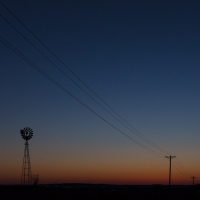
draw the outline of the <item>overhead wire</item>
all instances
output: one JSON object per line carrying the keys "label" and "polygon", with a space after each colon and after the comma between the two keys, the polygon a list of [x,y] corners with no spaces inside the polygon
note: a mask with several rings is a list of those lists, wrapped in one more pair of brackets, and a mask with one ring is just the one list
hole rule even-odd
{"label": "overhead wire", "polygon": [[[92,99],[101,107],[119,122],[136,135],[144,141],[161,152],[166,153],[170,155],[170,153],[161,148],[147,138],[130,124],[113,109],[99,96],[83,81],[60,59],[30,30],[23,22],[19,19],[1,2],[0,2],[18,21],[39,41],[49,52],[67,68],[81,83],[85,86],[100,100],[113,112],[122,120],[126,123],[127,124],[125,124],[116,117],[109,111],[97,101],[87,92],[72,79],[62,70],[53,62],[42,52],[31,42],[7,20],[1,15],[2,18],[11,26],[28,42],[35,48],[50,62],[62,73],[84,92]],[[106,120],[91,109],[85,104],[68,91],[62,86],[43,71],[27,58],[24,56],[17,50],[9,44],[4,43],[5,41],[2,37],[0,38],[4,40],[4,42],[0,41],[9,48],[19,56],[32,66],[45,76],[47,78],[59,87],[76,100],[83,105],[92,112],[99,117],[104,121],[117,130],[125,136],[140,146],[154,154],[158,156],[158,155],[157,154],[161,155],[165,155],[160,153],[159,153],[149,148],[135,140],[131,137],[117,128]],[[179,170],[174,166],[180,172],[185,175],[184,173]],[[182,166],[179,161],[179,167]],[[132,129],[128,128],[131,127]],[[160,156],[159,156],[159,157],[164,158]],[[187,172],[186,169],[185,172]]]}
{"label": "overhead wire", "polygon": [[182,168],[183,171],[187,174],[189,175],[187,176],[191,176],[191,175],[183,166],[180,162],[178,158],[176,157],[174,160],[179,167]]}
{"label": "overhead wire", "polygon": [[113,109],[98,95],[83,81],[75,74],[72,70],[47,47],[31,30],[15,15],[1,2],[0,2],[5,9],[14,17],[31,33],[47,50],[58,60],[85,86],[99,99],[113,112],[122,120],[126,123],[127,124],[125,124],[116,117],[109,111],[97,101],[87,92],[79,85],[72,79],[60,68],[52,61],[29,40],[16,28],[6,19],[1,15],[2,19],[5,21],[16,31],[30,44],[39,52],[52,64],[62,73],[71,81],[80,89],[85,93],[102,108],[107,112],[113,117],[130,131],[144,141],[154,148],[164,153],[169,155],[170,153],[165,150],[161,148],[157,145],[151,141],[147,138],[141,133],[136,129],[122,117]]}
{"label": "overhead wire", "polygon": [[173,167],[183,175],[187,177],[188,177],[188,175],[184,173],[184,172],[179,169],[178,168],[174,163],[172,163]]}
{"label": "overhead wire", "polygon": [[35,64],[12,45],[8,42],[1,36],[0,35],[1,42],[11,50],[25,61],[39,72],[53,83],[62,90],[86,108],[98,117],[116,130],[123,135],[136,144],[144,149],[157,156],[161,158],[164,158],[160,155],[164,155],[160,153],[153,150],[148,147],[147,147],[134,139],[125,133],[109,122],[101,116],[96,112],[89,107],[89,106],[84,103],[74,95],[70,92],[64,87],[55,80],[39,67]]}
{"label": "overhead wire", "polygon": [[85,93],[94,101],[102,108],[107,112],[119,122],[123,125],[129,130],[135,134],[139,137],[144,141],[148,143],[148,144],[152,146],[152,143],[153,145],[153,147],[160,151],[163,151],[161,152],[165,153],[167,152],[163,150],[156,145],[154,144],[147,139],[145,139],[138,134],[133,131],[125,124],[117,118],[109,111],[104,107],[97,101],[87,92],[81,87],[72,79],[60,68],[52,61],[41,51],[31,42],[18,30],[7,20],[1,15],[0,15],[4,20],[5,21],[12,27],[30,44],[39,52],[52,64],[63,74],[71,81],[80,89]]}

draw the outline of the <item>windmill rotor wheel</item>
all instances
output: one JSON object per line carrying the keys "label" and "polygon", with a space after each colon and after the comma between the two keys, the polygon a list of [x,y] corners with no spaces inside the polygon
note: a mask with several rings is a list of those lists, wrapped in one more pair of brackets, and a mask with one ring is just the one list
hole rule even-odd
{"label": "windmill rotor wheel", "polygon": [[33,136],[33,130],[31,128],[27,127],[23,128],[25,129],[20,130],[21,133],[21,137],[25,140],[30,140]]}

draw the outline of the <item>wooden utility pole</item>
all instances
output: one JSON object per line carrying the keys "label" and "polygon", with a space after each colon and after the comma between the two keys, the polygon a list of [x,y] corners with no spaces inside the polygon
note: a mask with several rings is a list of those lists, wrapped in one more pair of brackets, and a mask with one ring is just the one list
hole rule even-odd
{"label": "wooden utility pole", "polygon": [[193,180],[193,187],[194,185],[194,179],[198,177],[193,177],[195,176],[191,177]]}
{"label": "wooden utility pole", "polygon": [[175,158],[177,156],[173,156],[169,155],[171,156],[165,156],[166,159],[167,157],[170,161],[169,170],[169,188],[171,188],[171,159]]}

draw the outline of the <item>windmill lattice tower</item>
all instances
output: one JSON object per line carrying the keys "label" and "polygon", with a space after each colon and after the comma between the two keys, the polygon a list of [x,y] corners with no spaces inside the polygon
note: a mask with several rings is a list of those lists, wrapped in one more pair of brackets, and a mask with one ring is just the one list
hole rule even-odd
{"label": "windmill lattice tower", "polygon": [[23,161],[22,171],[21,180],[21,184],[24,185],[29,185],[33,184],[33,181],[31,171],[31,167],[29,151],[29,147],[28,140],[30,140],[33,136],[33,130],[31,128],[27,127],[23,128],[25,129],[20,130],[21,135],[24,140],[26,141],[25,144],[24,154]]}

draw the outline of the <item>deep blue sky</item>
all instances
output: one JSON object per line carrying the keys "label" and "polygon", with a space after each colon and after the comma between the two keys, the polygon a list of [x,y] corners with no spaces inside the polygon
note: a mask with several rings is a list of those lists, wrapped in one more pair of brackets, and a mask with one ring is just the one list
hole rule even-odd
{"label": "deep blue sky", "polygon": [[[99,1],[35,1],[26,1],[2,0],[2,3],[6,6],[81,79],[109,105],[135,128],[160,147],[178,157],[182,164],[193,175],[198,176],[197,172],[200,165],[197,152],[200,139],[199,133],[200,129],[199,121],[200,117],[200,41],[199,37],[200,33],[200,1],[194,1]],[[0,42],[0,64],[1,68],[0,79],[1,106],[0,115],[1,126],[0,155],[5,162],[0,167],[1,174],[0,181],[4,183],[14,163],[17,171],[13,180],[17,182],[21,172],[21,164],[23,153],[23,142],[19,134],[19,129],[29,126],[34,130],[34,136],[30,143],[35,171],[42,173],[41,167],[52,166],[50,173],[58,169],[57,165],[69,166],[68,171],[72,171],[61,181],[94,181],[109,182],[105,179],[95,179],[95,173],[105,175],[108,171],[96,167],[100,161],[112,167],[118,161],[117,170],[123,169],[129,171],[131,170],[121,166],[130,165],[130,160],[134,160],[133,165],[137,165],[139,174],[141,164],[145,166],[149,156],[156,160],[155,166],[158,166],[157,162],[164,162],[166,177],[168,172],[167,162],[161,160],[138,146],[111,127],[57,87]],[[62,74],[23,38],[1,17],[0,17],[1,36],[88,106],[119,129],[133,138],[149,146],[111,117]],[[0,14],[14,26],[69,76],[92,95],[94,95],[84,86],[31,35],[4,7],[0,4]],[[91,179],[87,179],[81,176],[82,171],[78,169],[72,170],[76,164],[95,171]],[[61,175],[56,174],[54,179],[43,178],[44,182],[59,181]],[[132,183],[141,183],[132,173]],[[126,183],[127,180],[115,179],[109,180]],[[144,178],[142,183],[150,181]],[[13,151],[18,155],[13,158]],[[35,164],[40,160],[42,164]],[[61,155],[65,156],[64,161]],[[181,167],[176,167],[183,171]]]}

